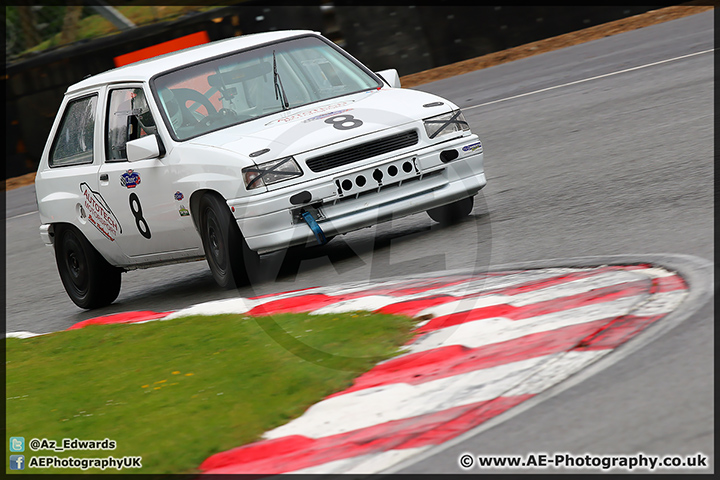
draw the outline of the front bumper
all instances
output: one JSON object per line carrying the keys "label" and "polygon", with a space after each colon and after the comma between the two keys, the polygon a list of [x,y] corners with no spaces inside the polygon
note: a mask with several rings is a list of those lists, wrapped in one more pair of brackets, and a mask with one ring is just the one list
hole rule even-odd
{"label": "front bumper", "polygon": [[327,238],[404,216],[424,211],[475,195],[486,185],[482,148],[476,135],[471,135],[410,153],[353,166],[343,172],[247,198],[232,199],[227,202],[250,248],[261,254],[316,240],[311,227],[302,219],[302,212],[310,212]]}
{"label": "front bumper", "polygon": [[53,236],[53,228],[52,224],[42,224],[39,228],[41,238],[44,244],[51,247],[54,245]]}

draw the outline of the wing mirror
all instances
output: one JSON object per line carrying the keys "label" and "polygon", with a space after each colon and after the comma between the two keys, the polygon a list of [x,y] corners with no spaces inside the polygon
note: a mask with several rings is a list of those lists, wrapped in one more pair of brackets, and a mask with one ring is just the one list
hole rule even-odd
{"label": "wing mirror", "polygon": [[133,140],[127,142],[126,147],[126,153],[128,161],[131,162],[147,159],[158,158],[165,154],[165,150],[161,141],[157,135],[152,134]]}
{"label": "wing mirror", "polygon": [[[162,157],[165,153],[165,149],[163,144],[156,132],[155,128],[146,127],[142,125],[139,116],[134,112],[127,117],[127,127],[126,134],[127,142],[125,147],[128,161],[130,162],[147,159]],[[140,137],[142,130],[145,130],[145,135]]]}
{"label": "wing mirror", "polygon": [[401,88],[401,85],[398,73],[396,69],[386,69],[388,70],[383,70],[375,73],[383,79],[390,87],[397,88]]}

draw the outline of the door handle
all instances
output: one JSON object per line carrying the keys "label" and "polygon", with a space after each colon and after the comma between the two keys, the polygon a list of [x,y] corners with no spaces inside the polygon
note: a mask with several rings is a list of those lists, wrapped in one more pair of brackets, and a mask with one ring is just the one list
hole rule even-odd
{"label": "door handle", "polygon": [[103,181],[108,181],[109,177],[108,174],[101,174],[100,176],[100,180]]}

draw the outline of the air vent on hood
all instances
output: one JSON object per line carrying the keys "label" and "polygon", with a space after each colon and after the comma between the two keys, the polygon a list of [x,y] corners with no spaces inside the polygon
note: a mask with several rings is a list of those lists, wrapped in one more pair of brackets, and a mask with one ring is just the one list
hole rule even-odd
{"label": "air vent on hood", "polygon": [[418,134],[416,130],[412,130],[350,147],[317,157],[311,158],[306,161],[307,166],[314,172],[320,172],[374,157],[417,144],[418,142]]}

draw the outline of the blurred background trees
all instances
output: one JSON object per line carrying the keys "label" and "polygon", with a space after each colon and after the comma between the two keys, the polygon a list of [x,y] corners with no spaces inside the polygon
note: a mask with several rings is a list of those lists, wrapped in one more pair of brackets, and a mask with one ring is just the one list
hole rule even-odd
{"label": "blurred background trees", "polygon": [[88,1],[72,4],[62,1],[43,1],[41,5],[22,4],[18,2],[14,5],[6,6],[4,11],[6,30],[6,62],[18,60],[32,53],[51,49],[80,40],[97,38],[113,34],[134,26],[141,26],[157,22],[171,20],[190,13],[205,11],[220,8],[216,6],[204,6],[201,0],[191,6],[147,5],[147,1],[113,2],[112,6],[102,1]]}

